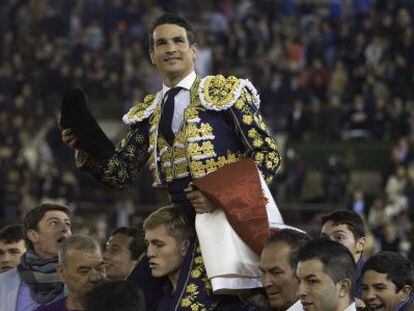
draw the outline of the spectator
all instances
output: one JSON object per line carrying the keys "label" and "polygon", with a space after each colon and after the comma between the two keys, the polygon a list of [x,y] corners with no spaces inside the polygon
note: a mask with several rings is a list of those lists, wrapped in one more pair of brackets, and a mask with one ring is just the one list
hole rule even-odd
{"label": "spectator", "polygon": [[298,283],[295,274],[297,262],[297,251],[310,239],[305,233],[292,229],[283,229],[272,235],[265,243],[261,256],[259,267],[262,273],[262,283],[268,297],[272,309],[277,310],[298,310],[301,306],[299,301],[297,301],[296,292],[298,287]]}
{"label": "spectator", "polygon": [[362,215],[367,212],[368,209],[366,199],[364,193],[361,189],[355,189],[352,194],[352,200],[349,204],[349,208],[356,213]]}
{"label": "spectator", "polygon": [[327,168],[323,171],[323,188],[325,192],[325,199],[327,203],[340,203],[344,202],[346,190],[349,178],[349,170],[340,156],[336,155],[331,155],[328,160],[328,164]]}
{"label": "spectator", "polygon": [[411,162],[407,169],[407,174],[408,176],[406,184],[404,190],[404,195],[407,200],[408,212],[409,217],[412,222],[414,222],[414,162]]}
{"label": "spectator", "polygon": [[57,254],[58,245],[71,235],[71,219],[72,213],[67,207],[54,204],[42,204],[28,212],[24,219],[24,231],[28,250],[23,255],[20,263],[16,268],[0,275],[0,311],[21,310],[34,310],[42,304],[46,304],[62,298],[64,295],[64,284],[60,282],[57,271]]}
{"label": "spectator", "polygon": [[93,19],[91,23],[87,28],[86,26],[84,37],[84,45],[89,49],[94,50],[98,50],[102,48],[104,44],[104,36],[102,28],[101,28],[97,19]]}
{"label": "spectator", "polygon": [[139,260],[145,252],[145,245],[143,236],[140,230],[129,227],[120,227],[113,231],[107,241],[105,251],[103,256],[105,261],[107,277],[112,280],[123,280],[127,278]]}
{"label": "spectator", "polygon": [[346,247],[352,254],[357,267],[356,274],[356,289],[355,293],[358,298],[361,296],[362,268],[363,268],[365,261],[363,254],[366,241],[364,224],[363,220],[359,214],[353,211],[345,210],[336,210],[322,217],[322,222],[321,237],[326,237],[332,240],[340,243]]}
{"label": "spectator", "polygon": [[285,168],[281,179],[283,180],[286,186],[286,200],[291,201],[296,200],[302,196],[302,192],[303,186],[306,176],[306,169],[305,165],[296,152],[293,148],[289,148],[286,152]]}
{"label": "spectator", "polygon": [[106,278],[105,267],[100,247],[97,241],[91,237],[84,235],[73,235],[62,242],[59,248],[59,262],[58,269],[59,277],[67,288],[67,297],[62,298],[48,305],[39,307],[36,311],[58,311],[83,310],[82,302],[87,292]]}
{"label": "spectator", "polygon": [[375,106],[373,116],[372,118],[370,127],[371,131],[371,137],[378,140],[382,140],[385,138],[389,138],[385,136],[389,131],[390,122],[389,118],[389,114],[386,108],[386,101],[382,98],[378,98],[375,102]]}
{"label": "spectator", "polygon": [[347,138],[355,140],[366,139],[368,138],[368,120],[369,120],[364,100],[361,94],[357,94],[354,99],[351,110],[350,110],[346,119],[346,126],[348,130],[346,134]]}
{"label": "spectator", "polygon": [[395,97],[392,103],[390,114],[390,136],[392,140],[395,140],[407,134],[408,134],[408,117],[406,114],[405,107],[403,99],[399,97]]}
{"label": "spectator", "polygon": [[308,122],[306,118],[306,112],[304,111],[304,107],[303,102],[299,100],[295,100],[292,105],[293,107],[288,119],[288,127],[289,139],[294,142],[302,141],[305,131],[307,128],[307,124]]}
{"label": "spectator", "polygon": [[345,68],[344,67],[344,63],[340,60],[338,60],[335,65],[333,72],[332,72],[328,88],[331,95],[343,96],[344,92],[346,89],[349,82],[348,74],[347,73]]}
{"label": "spectator", "polygon": [[369,308],[373,310],[395,310],[397,311],[408,310],[414,301],[413,289],[414,281],[413,268],[411,263],[405,258],[397,253],[389,252],[380,252],[368,259],[363,269],[362,299]]}
{"label": "spectator", "polygon": [[384,69],[380,68],[383,66],[384,62],[384,56],[386,47],[384,41],[385,41],[383,37],[379,35],[375,35],[366,48],[364,54],[365,55],[367,68],[375,69],[373,70],[376,72],[380,72]]}
{"label": "spectator", "polygon": [[381,197],[375,197],[373,201],[372,205],[369,210],[368,217],[367,221],[370,228],[374,231],[379,227],[383,225],[386,219],[385,210],[385,203],[383,198]]}
{"label": "spectator", "polygon": [[377,238],[380,246],[380,250],[387,251],[395,252],[399,252],[401,248],[401,237],[396,224],[395,223],[393,218],[387,218],[387,222],[386,220],[376,233]]}
{"label": "spectator", "polygon": [[332,94],[329,98],[328,106],[325,110],[325,117],[324,115],[326,134],[325,132],[326,137],[325,138],[330,141],[336,141],[342,138],[342,126],[344,122],[344,116],[345,116],[343,108],[341,106],[340,98],[337,94]]}
{"label": "spectator", "polygon": [[15,268],[19,264],[21,256],[26,252],[26,247],[24,235],[23,226],[19,225],[8,225],[0,230],[0,274]]}
{"label": "spectator", "polygon": [[406,168],[402,165],[398,165],[395,171],[388,179],[385,187],[385,191],[387,195],[389,203],[386,207],[386,212],[387,216],[392,217],[398,215],[402,210],[406,208],[406,199],[404,195],[404,190],[407,182],[406,177]]}
{"label": "spectator", "polygon": [[309,73],[308,81],[308,85],[310,89],[313,93],[320,101],[324,102],[326,99],[326,90],[328,85],[329,79],[329,72],[325,67],[322,60],[318,58],[315,58],[312,64],[312,68]]}

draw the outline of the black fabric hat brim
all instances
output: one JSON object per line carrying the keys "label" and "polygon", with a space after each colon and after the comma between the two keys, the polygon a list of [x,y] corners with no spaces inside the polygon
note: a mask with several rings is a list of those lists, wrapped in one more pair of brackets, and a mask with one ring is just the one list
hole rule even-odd
{"label": "black fabric hat brim", "polygon": [[101,128],[87,107],[86,97],[83,91],[78,88],[67,90],[63,98],[61,108],[61,117],[60,124],[63,129],[70,128],[77,139],[77,147],[94,157],[100,159],[109,157],[114,153],[115,149],[114,145]]}

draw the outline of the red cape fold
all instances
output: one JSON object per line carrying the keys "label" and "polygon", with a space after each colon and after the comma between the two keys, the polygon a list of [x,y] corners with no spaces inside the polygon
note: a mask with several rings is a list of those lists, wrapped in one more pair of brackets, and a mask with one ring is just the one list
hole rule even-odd
{"label": "red cape fold", "polygon": [[263,243],[270,233],[266,208],[267,200],[263,193],[258,170],[255,163],[252,159],[246,159],[239,162],[226,165],[215,171],[193,181],[193,184],[204,194],[218,207],[224,211],[230,224],[245,243],[256,253],[260,255],[263,248]]}

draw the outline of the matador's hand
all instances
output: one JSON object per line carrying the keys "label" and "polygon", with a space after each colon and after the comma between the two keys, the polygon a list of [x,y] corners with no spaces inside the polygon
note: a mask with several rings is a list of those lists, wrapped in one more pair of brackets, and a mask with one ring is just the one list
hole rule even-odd
{"label": "matador's hand", "polygon": [[63,129],[61,133],[62,142],[66,145],[72,149],[77,149],[77,141],[76,137],[71,130],[72,129]]}
{"label": "matador's hand", "polygon": [[72,149],[78,149],[77,146],[78,141],[75,135],[70,128],[62,128],[61,119],[61,118],[59,115],[58,121],[58,125],[61,132],[61,139],[63,143]]}
{"label": "matador's hand", "polygon": [[200,191],[194,188],[193,187],[191,183],[190,183],[188,187],[184,190],[187,194],[187,199],[190,200],[194,208],[197,213],[210,213],[216,208],[214,204]]}

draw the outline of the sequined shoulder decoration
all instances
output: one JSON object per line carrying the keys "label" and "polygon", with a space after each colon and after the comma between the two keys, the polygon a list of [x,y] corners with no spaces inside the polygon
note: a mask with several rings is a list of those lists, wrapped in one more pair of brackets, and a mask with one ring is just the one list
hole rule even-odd
{"label": "sequined shoulder decoration", "polygon": [[122,119],[125,124],[129,125],[134,124],[143,120],[151,116],[158,104],[160,104],[162,99],[162,94],[163,93],[159,92],[155,95],[151,94],[146,96],[142,102],[136,104],[124,115]]}
{"label": "sequined shoulder decoration", "polygon": [[257,91],[250,81],[246,79],[242,79],[232,76],[226,78],[222,75],[217,75],[215,76],[208,76],[200,80],[198,92],[202,106],[210,110],[220,111],[225,110],[233,106],[238,99],[242,96],[243,90],[247,90],[253,98],[253,103],[258,109],[260,106],[260,98]]}

